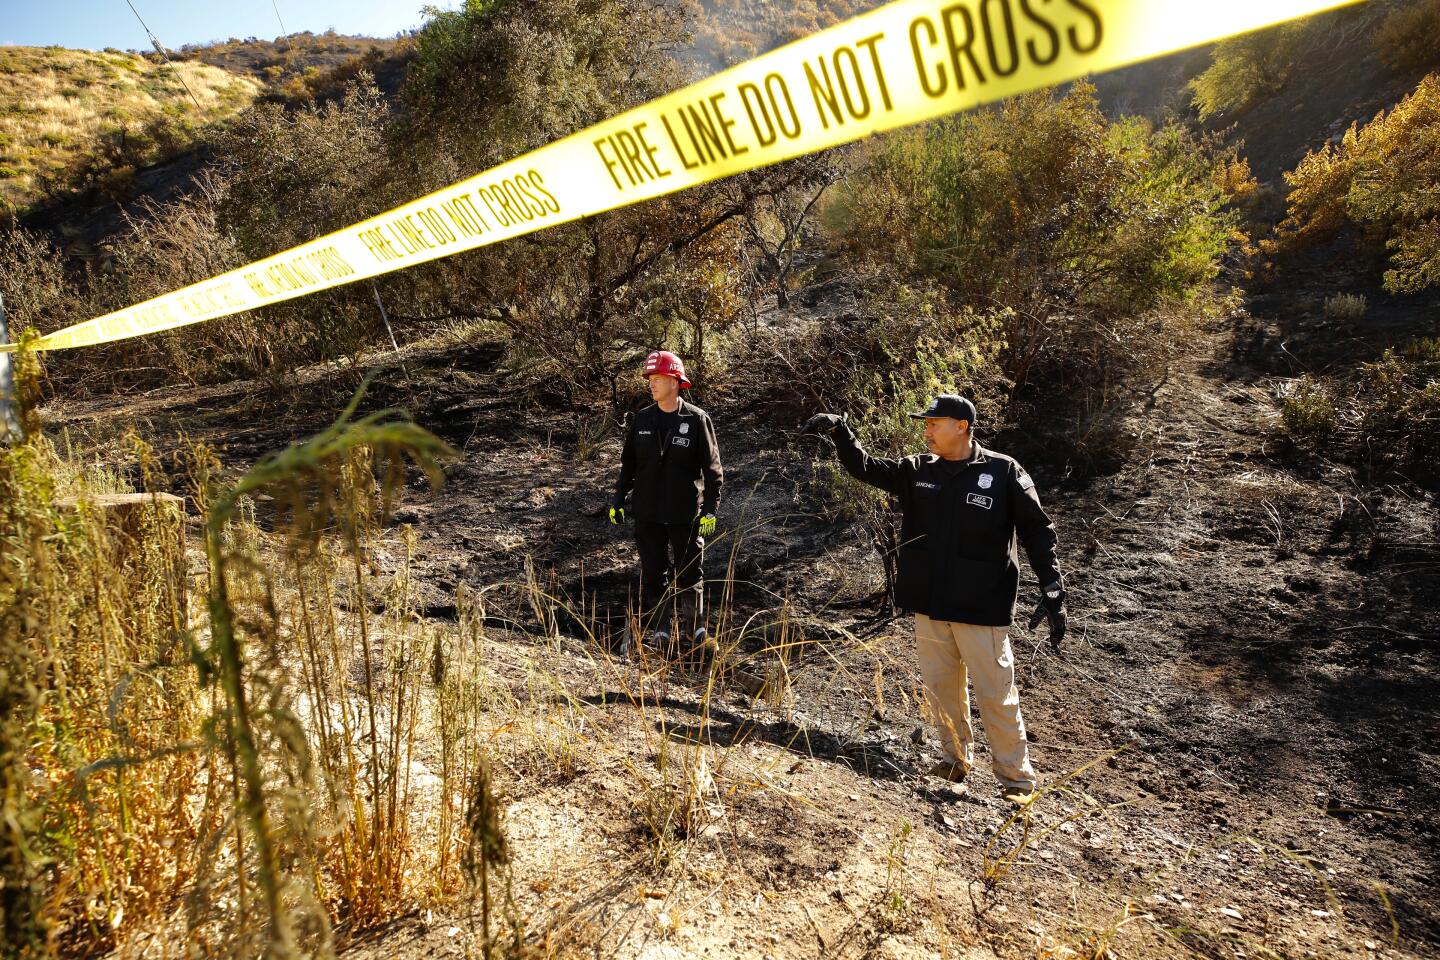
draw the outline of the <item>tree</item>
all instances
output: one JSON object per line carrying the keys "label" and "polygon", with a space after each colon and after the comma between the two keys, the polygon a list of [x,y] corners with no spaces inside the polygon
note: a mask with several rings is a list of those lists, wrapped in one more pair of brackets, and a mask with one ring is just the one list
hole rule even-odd
{"label": "tree", "polygon": [[789,305],[789,281],[796,255],[802,245],[804,231],[811,222],[818,203],[830,187],[840,178],[840,167],[829,154],[794,160],[800,174],[792,188],[755,198],[746,211],[743,223],[747,250],[760,259],[760,264],[750,270],[756,279],[768,279],[774,286],[777,304],[783,308]]}
{"label": "tree", "polygon": [[[805,165],[783,165],[557,227],[436,263],[419,276],[449,316],[496,316],[512,330],[512,352],[571,401],[604,384],[618,398],[617,377],[648,350],[664,345],[704,352],[706,329],[726,325],[734,298],[721,292],[739,282],[731,228],[757,205],[805,187]],[[688,45],[693,5],[683,0],[471,0],[454,12],[435,10],[416,40],[416,56],[403,95],[410,112],[399,138],[409,148],[396,158],[413,173],[408,178],[434,188],[526,152],[677,88],[688,76],[674,56]]]}

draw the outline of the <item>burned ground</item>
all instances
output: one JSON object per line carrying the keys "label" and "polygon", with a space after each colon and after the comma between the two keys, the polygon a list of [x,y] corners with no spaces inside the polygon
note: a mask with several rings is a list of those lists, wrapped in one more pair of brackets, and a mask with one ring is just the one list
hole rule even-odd
{"label": "burned ground", "polygon": [[[787,630],[786,689],[757,698],[732,682],[707,695],[705,675],[642,670],[614,655],[622,608],[632,587],[633,545],[604,516],[618,460],[617,431],[595,438],[593,417],[526,403],[492,347],[411,349],[405,367],[379,361],[369,403],[402,405],[461,451],[438,495],[417,481],[394,517],[417,530],[420,612],[439,621],[456,616],[457,590],[485,591],[497,672],[521,687],[540,661],[564,680],[556,697],[605,748],[581,751],[570,774],[501,750],[520,904],[533,936],[611,955],[803,956],[1046,955],[1113,942],[1119,954],[1429,955],[1440,940],[1440,877],[1437,873],[1437,641],[1440,637],[1440,526],[1433,492],[1396,477],[1378,483],[1345,466],[1296,456],[1279,437],[1275,373],[1258,330],[1275,321],[1241,314],[1215,323],[1125,425],[1130,454],[1115,473],[1088,476],[1038,455],[1025,458],[1060,529],[1071,597],[1071,637],[1058,655],[1023,628],[1012,630],[1035,761],[1054,790],[1038,802],[1024,844],[982,762],[964,796],[930,790],[917,773],[939,756],[915,706],[917,676],[906,620],[877,613],[878,564],[864,529],[828,518],[814,470],[826,452],[743,400],[698,398],[717,418],[728,472],[720,535],[708,552],[712,606],[731,577],[730,629],[751,653]],[[46,413],[80,447],[107,450],[118,426],[135,422],[156,443],[181,431],[209,442],[235,467],[325,424],[354,378],[316,372],[302,390],[310,404],[271,419],[255,386],[167,391],[122,402],[57,402]],[[697,744],[707,750],[724,814],[659,858],[647,838],[633,771]],[[354,943],[355,956],[431,955],[465,948],[467,923],[430,910]],[[561,604],[558,639],[542,644],[526,566]],[[773,655],[748,663],[752,676],[778,675]]]}

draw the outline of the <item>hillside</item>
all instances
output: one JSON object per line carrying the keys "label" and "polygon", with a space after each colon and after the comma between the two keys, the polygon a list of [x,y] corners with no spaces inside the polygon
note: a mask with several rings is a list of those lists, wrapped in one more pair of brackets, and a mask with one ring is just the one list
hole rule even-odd
{"label": "hillside", "polygon": [[[1379,25],[1404,4],[1377,4],[994,105],[210,323],[17,361],[28,436],[0,452],[0,886],[0,937],[15,957],[620,958],[624,960],[1212,960],[1436,957],[1440,943],[1440,232],[1440,82],[1376,58]],[[355,37],[229,41],[187,51],[188,63],[254,83],[253,105],[171,162],[133,170],[133,207],[87,192],[0,230],[0,287],[14,328],[47,330],[202,279],[381,211],[866,7],[871,0],[480,0],[433,13],[422,34],[318,66]],[[895,604],[896,558],[990,580],[1020,554],[1015,617],[966,668],[1012,671],[1040,791],[1012,808],[990,763],[993,713],[982,713],[976,765],[960,785],[933,772],[942,755],[910,615]],[[656,348],[679,352],[720,447],[725,477],[704,551],[704,644],[667,650],[653,630],[694,626],[640,610],[645,495],[615,489],[649,396],[643,363]],[[1004,534],[979,558],[991,498],[925,482],[880,494],[837,468],[832,440],[796,431],[815,412],[842,414],[877,458],[926,450],[915,412],[944,391],[971,397],[982,452],[1016,458],[1055,526],[1069,628],[1063,642],[1026,623],[1049,573],[1047,542]],[[1236,52],[1274,73],[1202,119],[1191,83]],[[1325,154],[1345,176],[1285,175],[1304,155],[1384,107],[1392,117]],[[899,511],[933,510],[953,496],[951,538],[904,535]],[[91,264],[49,238],[85,218],[103,242]],[[1436,271],[1396,287],[1396,236]],[[92,182],[103,183],[115,150],[95,149]],[[1326,219],[1295,214],[1306,185]]]}
{"label": "hillside", "polygon": [[725,66],[742,61],[830,26],[880,5],[883,0],[798,0],[792,3],[775,3],[770,0],[702,0],[701,11],[695,26],[695,52],[714,66]]}
{"label": "hillside", "polygon": [[356,58],[375,53],[388,53],[403,41],[396,38],[377,38],[343,35],[330,31],[318,34],[306,31],[265,40],[253,37],[187,45],[180,49],[178,59],[211,65],[231,73],[247,75],[272,87],[280,87],[292,78],[327,71]]}
{"label": "hillside", "polygon": [[[915,701],[916,665],[909,619],[875,612],[881,569],[862,525],[831,522],[823,507],[825,447],[776,425],[766,403],[702,393],[725,443],[726,494],[708,576],[727,660],[695,673],[617,651],[634,547],[602,514],[619,462],[619,436],[568,412],[529,406],[495,345],[434,344],[367,359],[376,406],[403,404],[462,452],[436,495],[413,474],[390,526],[380,531],[370,562],[405,584],[405,613],[427,637],[476,630],[473,674],[505,818],[518,916],[526,944],[549,955],[642,958],[1001,958],[1430,957],[1440,937],[1436,860],[1435,714],[1409,706],[1435,701],[1439,626],[1433,495],[1408,485],[1364,493],[1351,470],[1314,471],[1275,452],[1279,418],[1264,372],[1233,356],[1239,314],[1199,332],[1152,403],[1129,421],[1138,454],[1112,476],[1067,480],[1068,466],[1036,452],[1025,458],[1060,529],[1072,603],[1072,637],[1058,653],[1020,623],[1012,631],[1029,738],[1051,791],[1023,820],[1012,819],[984,762],[962,792],[938,788],[922,772],[938,758]],[[239,467],[323,426],[344,387],[318,368],[280,418],[251,414],[271,402],[262,383],[162,390],[137,401],[58,402],[45,410],[49,430],[66,429],[88,456],[123,465],[123,425],[141,423],[167,463],[201,439]],[[479,953],[478,924],[462,903],[408,916],[372,936],[341,937],[343,956],[381,960]],[[832,287],[800,292],[813,309],[764,313],[763,322],[795,330],[852,307]],[[442,734],[423,734],[414,743],[413,777],[432,785],[445,764]],[[263,544],[284,542],[284,524],[264,521]],[[998,449],[1025,450],[1022,435],[994,439]]]}
{"label": "hillside", "polygon": [[108,175],[119,178],[133,175],[135,168],[175,155],[199,137],[207,125],[225,121],[252,103],[262,90],[261,82],[205,63],[158,64],[143,55],[114,51],[98,53],[58,48],[0,47],[0,207],[0,211],[24,211],[42,199],[46,180],[62,180],[67,168],[107,147],[117,154]]}

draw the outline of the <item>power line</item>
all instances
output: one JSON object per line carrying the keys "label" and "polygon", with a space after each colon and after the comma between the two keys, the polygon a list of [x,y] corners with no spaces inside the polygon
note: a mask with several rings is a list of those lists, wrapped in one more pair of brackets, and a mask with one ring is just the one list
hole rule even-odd
{"label": "power line", "polygon": [[[131,0],[125,1],[134,14],[150,40],[154,48],[168,65],[175,67],[163,45],[146,24]],[[203,113],[203,109],[181,74],[177,69],[175,75],[198,110]]]}
{"label": "power line", "polygon": [[272,0],[272,7],[273,7],[280,26],[282,37],[289,35],[278,8],[278,0]]}

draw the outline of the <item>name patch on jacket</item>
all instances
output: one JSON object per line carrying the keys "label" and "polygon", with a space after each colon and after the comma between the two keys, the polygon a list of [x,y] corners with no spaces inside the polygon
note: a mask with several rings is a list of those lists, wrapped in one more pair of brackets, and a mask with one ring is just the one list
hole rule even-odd
{"label": "name patch on jacket", "polygon": [[672,440],[673,445],[688,447],[690,444],[690,439],[687,437],[677,437]]}
{"label": "name patch on jacket", "polygon": [[987,509],[993,508],[993,498],[970,492],[967,496],[967,503],[972,504]]}
{"label": "name patch on jacket", "polygon": [[919,489],[934,490],[940,489],[940,487],[936,484],[920,481],[915,481],[914,486]]}

